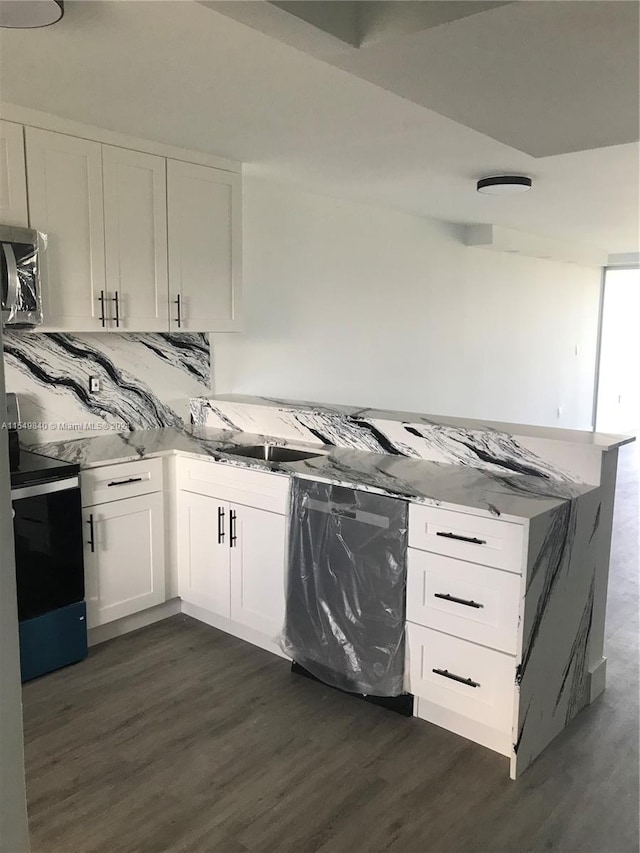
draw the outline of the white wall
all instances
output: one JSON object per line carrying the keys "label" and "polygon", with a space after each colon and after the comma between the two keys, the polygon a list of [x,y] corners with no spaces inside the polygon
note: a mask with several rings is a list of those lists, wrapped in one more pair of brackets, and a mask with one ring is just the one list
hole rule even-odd
{"label": "white wall", "polygon": [[[0,853],[23,853],[29,849],[25,790],[21,690],[19,664],[15,570],[13,548],[7,439],[6,431],[0,429]],[[0,359],[0,412],[6,412],[3,365]],[[2,333],[0,328],[0,349],[2,341]]]}
{"label": "white wall", "polygon": [[215,335],[216,392],[249,393],[586,429],[591,428],[601,270],[464,247],[456,226],[298,191],[255,177],[246,177],[244,197],[244,274],[246,321],[243,335]]}

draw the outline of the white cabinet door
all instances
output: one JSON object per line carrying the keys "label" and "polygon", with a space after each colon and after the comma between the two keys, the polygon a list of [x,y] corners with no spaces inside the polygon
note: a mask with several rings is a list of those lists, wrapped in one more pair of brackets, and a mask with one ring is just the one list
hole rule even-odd
{"label": "white cabinet door", "polygon": [[28,177],[28,195],[31,227],[47,233],[47,250],[43,253],[41,270],[44,319],[43,330],[89,331],[103,329],[107,323],[102,321],[102,308],[99,298],[105,287],[104,225],[101,147],[99,143],[48,131],[26,127],[26,154]]}
{"label": "white cabinet door", "polygon": [[163,493],[155,493],[99,505],[84,510],[84,531],[89,533],[85,547],[85,576],[88,624],[89,629],[165,602],[165,561]]}
{"label": "white cabinet door", "polygon": [[285,516],[241,505],[230,504],[230,533],[235,533],[235,541],[230,549],[231,559],[231,619],[274,639],[282,630],[285,612],[285,551],[286,531]]}
{"label": "white cabinet door", "polygon": [[23,126],[12,122],[0,121],[0,224],[27,227],[28,223],[27,197],[23,131]]}
{"label": "white cabinet door", "polygon": [[239,175],[211,168],[172,160],[167,160],[169,259],[169,279],[171,299],[171,330],[210,331],[233,331],[239,329],[241,303],[241,179]]}
{"label": "white cabinet door", "polygon": [[106,287],[111,308],[109,317],[115,317],[115,297],[118,299],[118,322],[112,319],[108,328],[123,331],[167,331],[169,327],[166,196],[166,162],[164,158],[116,147],[102,145],[103,164],[106,273]]}
{"label": "white cabinet door", "polygon": [[230,614],[229,537],[226,525],[229,514],[229,505],[215,498],[181,491],[178,496],[177,542],[179,593],[182,599],[218,615],[228,618]]}

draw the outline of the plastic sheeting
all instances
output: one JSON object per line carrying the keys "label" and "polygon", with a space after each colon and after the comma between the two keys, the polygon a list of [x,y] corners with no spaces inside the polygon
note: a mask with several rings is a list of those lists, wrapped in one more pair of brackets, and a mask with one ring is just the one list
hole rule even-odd
{"label": "plastic sheeting", "polygon": [[39,252],[46,250],[47,238],[45,234],[28,229],[3,227],[0,242],[0,260],[2,264],[2,319],[3,325],[18,327],[40,325],[43,320],[39,268]]}
{"label": "plastic sheeting", "polygon": [[281,649],[322,682],[346,691],[375,696],[397,696],[403,693],[405,642],[404,636],[407,538],[407,503],[401,500],[329,484],[295,479],[292,483],[286,617],[285,627],[280,640]]}

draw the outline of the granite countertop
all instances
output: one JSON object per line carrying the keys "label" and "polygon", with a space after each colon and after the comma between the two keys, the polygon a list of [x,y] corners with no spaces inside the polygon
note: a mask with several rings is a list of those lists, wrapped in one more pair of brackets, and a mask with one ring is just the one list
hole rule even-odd
{"label": "granite countertop", "polygon": [[[24,447],[28,450],[66,461],[78,463],[85,469],[111,463],[127,462],[145,457],[165,455],[176,452],[197,457],[206,456],[226,464],[343,485],[450,509],[464,509],[471,513],[521,523],[596,488],[536,476],[487,472],[469,466],[446,464],[365,451],[328,447],[321,448],[329,452],[315,458],[289,463],[275,463],[225,454],[225,450],[265,442],[282,445],[291,443],[245,432],[241,433],[194,426],[182,429],[168,428],[106,434]],[[313,450],[320,446],[305,445]]]}
{"label": "granite countertop", "polygon": [[144,430],[88,437],[32,446],[28,448],[43,455],[78,463],[85,468],[177,452],[198,457],[207,456],[225,464],[350,486],[422,503],[454,509],[464,508],[474,514],[497,517],[521,523],[595,488],[520,474],[490,473],[466,466],[445,464],[363,451],[323,447],[330,452],[314,458],[296,462],[276,463],[225,454],[225,450],[265,442],[283,445],[288,443],[263,436],[199,427],[186,427],[182,430],[173,428]]}

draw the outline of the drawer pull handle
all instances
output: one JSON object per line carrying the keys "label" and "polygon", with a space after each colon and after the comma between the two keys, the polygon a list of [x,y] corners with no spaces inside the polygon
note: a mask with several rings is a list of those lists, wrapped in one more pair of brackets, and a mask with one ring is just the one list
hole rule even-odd
{"label": "drawer pull handle", "polygon": [[108,487],[125,485],[129,484],[143,481],[143,477],[134,477],[136,478],[131,478],[119,481],[112,481],[107,484]]}
{"label": "drawer pull handle", "polygon": [[433,668],[432,672],[436,674],[466,685],[475,688],[479,687],[481,685],[479,683],[474,681],[470,678],[464,678],[449,672],[448,670],[444,670]]}
{"label": "drawer pull handle", "polygon": [[224,528],[225,511],[224,508],[219,506],[218,509],[218,544],[223,544],[225,535]]}
{"label": "drawer pull handle", "polygon": [[483,545],[487,544],[486,540],[482,540],[476,537],[469,537],[449,532],[444,532],[438,531],[435,536],[457,540],[469,543]]}
{"label": "drawer pull handle", "polygon": [[456,597],[449,594],[435,593],[434,597],[455,603],[467,606],[474,608],[483,608],[484,605],[473,600],[467,600]]}

